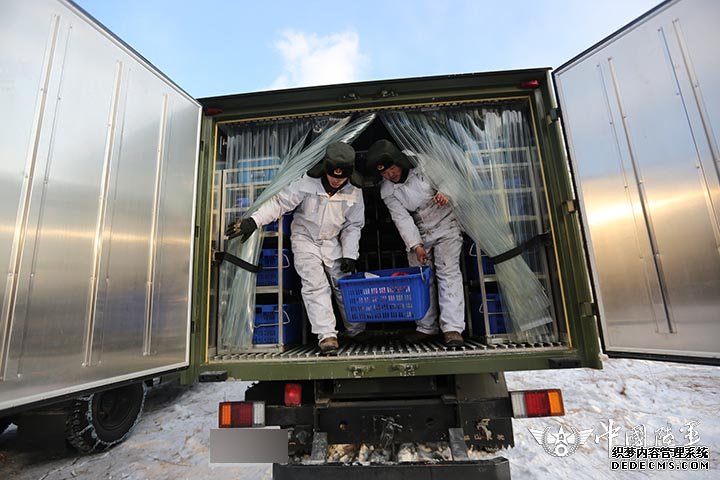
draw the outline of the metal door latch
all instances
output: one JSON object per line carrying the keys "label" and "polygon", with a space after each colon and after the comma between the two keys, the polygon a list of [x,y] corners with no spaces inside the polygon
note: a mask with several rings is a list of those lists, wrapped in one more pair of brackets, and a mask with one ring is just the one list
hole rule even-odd
{"label": "metal door latch", "polygon": [[556,108],[551,108],[545,118],[546,125],[549,125],[557,121],[562,118],[562,113],[561,109],[558,107]]}
{"label": "metal door latch", "polygon": [[399,371],[401,376],[414,376],[418,367],[418,364],[408,364],[401,363],[397,364],[393,364],[390,369]]}
{"label": "metal door latch", "polygon": [[381,99],[393,97],[397,97],[399,95],[393,90],[383,89],[378,92],[374,98],[375,99]]}
{"label": "metal door latch", "polygon": [[341,96],[339,99],[342,102],[351,102],[359,100],[360,98],[358,94],[352,91]]}
{"label": "metal door latch", "polygon": [[362,377],[374,369],[374,366],[364,365],[354,365],[347,368],[352,374],[353,377],[358,378]]}

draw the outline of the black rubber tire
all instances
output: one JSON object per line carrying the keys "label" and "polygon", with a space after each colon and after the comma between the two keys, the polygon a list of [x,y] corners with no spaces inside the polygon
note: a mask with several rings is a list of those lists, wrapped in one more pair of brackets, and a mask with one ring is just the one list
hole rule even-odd
{"label": "black rubber tire", "polygon": [[144,403],[146,390],[144,382],[140,382],[92,394],[75,400],[66,419],[65,431],[68,442],[81,453],[89,453],[103,451],[121,442],[127,438],[140,417]]}
{"label": "black rubber tire", "polygon": [[11,423],[10,419],[4,418],[0,418],[0,435],[2,435]]}

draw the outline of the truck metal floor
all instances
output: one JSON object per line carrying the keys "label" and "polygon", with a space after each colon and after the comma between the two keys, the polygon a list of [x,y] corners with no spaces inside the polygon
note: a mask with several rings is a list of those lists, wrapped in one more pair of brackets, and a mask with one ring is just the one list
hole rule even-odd
{"label": "truck metal floor", "polygon": [[[551,342],[518,344],[514,343],[492,344],[488,345],[477,339],[466,339],[464,347],[453,349],[444,346],[440,340],[430,341],[417,344],[411,344],[396,339],[363,343],[351,342],[341,342],[337,355],[321,357],[325,360],[343,359],[396,358],[451,357],[455,356],[484,355],[514,351],[550,351],[555,350],[562,351],[567,349],[567,345],[561,342]],[[294,359],[301,360],[320,357],[320,352],[317,346],[313,344],[290,347],[283,351],[276,348],[267,348],[259,347],[249,352],[220,354],[212,357],[212,362],[233,361],[241,360],[246,361],[286,361]]]}

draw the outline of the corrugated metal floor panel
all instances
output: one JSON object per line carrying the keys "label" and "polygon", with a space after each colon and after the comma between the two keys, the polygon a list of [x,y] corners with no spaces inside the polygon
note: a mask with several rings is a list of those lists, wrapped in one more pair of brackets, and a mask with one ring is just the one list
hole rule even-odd
{"label": "corrugated metal floor panel", "polygon": [[[549,342],[529,344],[504,343],[494,344],[484,344],[478,338],[466,339],[464,347],[453,349],[445,347],[439,339],[416,344],[410,344],[398,339],[390,339],[380,342],[376,341],[365,343],[341,341],[337,355],[322,357],[326,361],[337,360],[379,358],[406,358],[449,357],[492,354],[497,352],[518,351],[536,352],[541,351],[563,351],[568,348],[567,344],[560,342]],[[320,352],[317,346],[314,344],[289,347],[283,352],[275,346],[261,347],[255,347],[252,351],[240,353],[227,353],[214,356],[211,361],[221,363],[225,361],[235,362],[240,361],[274,361],[303,360],[320,357]]]}

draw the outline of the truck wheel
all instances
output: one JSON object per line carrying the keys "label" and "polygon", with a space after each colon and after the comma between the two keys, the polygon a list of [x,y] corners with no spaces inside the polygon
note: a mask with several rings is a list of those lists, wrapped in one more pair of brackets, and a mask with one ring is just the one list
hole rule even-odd
{"label": "truck wheel", "polygon": [[11,421],[9,419],[5,418],[0,418],[0,435],[2,435],[11,423]]}
{"label": "truck wheel", "polygon": [[66,420],[66,438],[71,445],[82,453],[88,453],[102,451],[122,441],[127,437],[138,420],[144,404],[145,394],[145,384],[140,382],[109,390],[95,393],[88,396],[79,398],[74,401]]}

